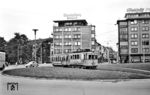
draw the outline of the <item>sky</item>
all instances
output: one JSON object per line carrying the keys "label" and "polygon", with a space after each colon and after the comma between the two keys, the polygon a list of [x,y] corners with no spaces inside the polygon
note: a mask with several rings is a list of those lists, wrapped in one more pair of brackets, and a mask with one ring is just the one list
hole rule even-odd
{"label": "sky", "polygon": [[117,49],[116,43],[118,42],[118,31],[116,23],[118,19],[124,19],[124,16],[127,8],[149,8],[150,6],[150,0],[0,0],[0,36],[5,38],[4,39],[7,41],[14,37],[14,33],[16,32],[27,35],[28,38],[32,40],[34,39],[34,33],[31,29],[39,29],[39,31],[37,31],[37,38],[45,38],[52,37],[51,33],[53,32],[53,25],[54,25],[53,21],[56,20],[61,20],[68,19],[62,15],[66,14],[72,14],[76,13],[77,14],[81,14],[81,17],[78,17],[78,19],[86,19],[88,23],[96,26],[96,38],[99,43],[105,46],[109,46],[113,48],[114,50],[118,50]]}

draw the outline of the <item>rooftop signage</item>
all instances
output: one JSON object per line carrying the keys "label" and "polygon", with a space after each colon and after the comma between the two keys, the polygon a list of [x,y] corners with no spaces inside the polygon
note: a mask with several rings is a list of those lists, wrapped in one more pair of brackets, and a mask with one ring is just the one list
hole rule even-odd
{"label": "rooftop signage", "polygon": [[146,12],[150,12],[150,8],[128,8],[127,11],[127,13],[139,13]]}
{"label": "rooftop signage", "polygon": [[72,14],[64,14],[64,17],[67,17],[67,19],[78,19],[76,18],[81,17],[81,14],[77,14],[76,13]]}

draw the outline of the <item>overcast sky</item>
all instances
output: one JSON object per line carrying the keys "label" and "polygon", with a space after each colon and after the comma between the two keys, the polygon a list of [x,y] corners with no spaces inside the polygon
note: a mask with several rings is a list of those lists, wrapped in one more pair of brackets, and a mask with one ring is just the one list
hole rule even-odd
{"label": "overcast sky", "polygon": [[61,20],[66,19],[63,15],[64,13],[68,14],[77,13],[83,15],[77,19],[86,19],[89,24],[92,24],[96,26],[96,37],[97,41],[103,45],[108,46],[106,45],[113,47],[116,51],[116,44],[118,40],[117,26],[115,25],[117,20],[119,19],[123,19],[127,8],[149,8],[150,6],[150,0],[0,0],[0,36],[5,38],[7,41],[14,37],[14,32],[18,32],[22,34],[26,34],[29,39],[34,39],[34,33],[31,29],[36,28],[40,30],[37,33],[37,38],[45,38],[52,37],[51,35],[53,28],[53,20]]}

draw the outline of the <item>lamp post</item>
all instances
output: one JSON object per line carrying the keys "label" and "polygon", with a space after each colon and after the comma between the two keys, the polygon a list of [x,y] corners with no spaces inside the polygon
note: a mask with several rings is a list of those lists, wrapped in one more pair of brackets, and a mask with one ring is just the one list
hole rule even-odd
{"label": "lamp post", "polygon": [[36,32],[39,30],[37,29],[33,29],[35,37],[35,55],[34,56],[36,62]]}

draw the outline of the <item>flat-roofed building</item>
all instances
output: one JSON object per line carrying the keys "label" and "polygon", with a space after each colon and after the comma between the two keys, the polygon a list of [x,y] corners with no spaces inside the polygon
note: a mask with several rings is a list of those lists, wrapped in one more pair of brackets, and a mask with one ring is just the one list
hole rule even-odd
{"label": "flat-roofed building", "polygon": [[89,50],[94,51],[96,47],[95,44],[95,26],[93,25],[88,25],[87,21],[83,19],[78,19],[76,20],[58,20],[54,21],[53,32],[53,55],[56,56],[54,55],[64,54],[72,52],[79,50]]}
{"label": "flat-roofed building", "polygon": [[136,62],[145,62],[150,61],[150,12],[143,12],[145,11],[139,12],[134,12],[136,11],[130,13],[126,13],[125,15],[125,19],[123,20],[119,20],[117,21],[118,27],[118,42],[119,48],[118,48],[120,60],[121,63]]}

